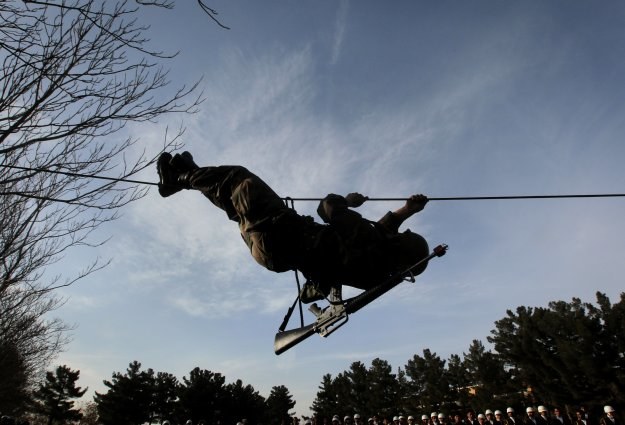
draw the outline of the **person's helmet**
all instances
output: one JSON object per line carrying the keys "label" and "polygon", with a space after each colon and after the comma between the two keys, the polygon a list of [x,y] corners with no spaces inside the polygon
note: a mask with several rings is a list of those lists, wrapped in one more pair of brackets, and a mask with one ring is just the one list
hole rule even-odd
{"label": "person's helmet", "polygon": [[615,412],[615,409],[611,406],[608,405],[604,406],[604,412],[607,413],[611,413]]}
{"label": "person's helmet", "polygon": [[421,418],[422,420],[426,420],[429,419],[427,415],[423,414]]}
{"label": "person's helmet", "polygon": [[[403,232],[392,237],[389,246],[392,256],[400,270],[401,271],[415,264],[422,259],[429,255],[429,247],[426,240],[419,234],[407,230]],[[423,272],[427,266],[427,261],[417,268],[413,270],[413,274],[417,275]]]}
{"label": "person's helmet", "polygon": [[548,411],[546,407],[542,405],[539,405],[537,409],[539,413],[543,412],[547,412]]}

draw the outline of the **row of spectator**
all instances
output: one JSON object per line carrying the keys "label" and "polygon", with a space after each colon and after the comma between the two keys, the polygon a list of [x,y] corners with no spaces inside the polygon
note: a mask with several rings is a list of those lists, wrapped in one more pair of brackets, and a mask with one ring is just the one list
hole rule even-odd
{"label": "row of spectator", "polygon": [[[367,425],[624,425],[615,415],[615,409],[607,404],[604,408],[604,415],[597,421],[592,420],[584,409],[576,410],[575,417],[571,417],[556,407],[550,412],[545,406],[527,407],[523,416],[518,416],[512,407],[507,407],[505,416],[501,410],[493,411],[489,409],[476,415],[474,411],[469,410],[464,418],[460,413],[455,413],[449,417],[443,413],[432,412],[430,416],[423,414],[418,421],[413,415],[406,416],[399,415],[392,418],[380,417],[376,415],[368,418]],[[304,425],[331,425],[353,425],[364,425],[364,419],[358,414],[351,416],[344,416],[342,422],[340,417],[336,415],[329,421],[327,417],[320,421],[315,417],[304,420]],[[295,425],[300,421],[295,419]]]}

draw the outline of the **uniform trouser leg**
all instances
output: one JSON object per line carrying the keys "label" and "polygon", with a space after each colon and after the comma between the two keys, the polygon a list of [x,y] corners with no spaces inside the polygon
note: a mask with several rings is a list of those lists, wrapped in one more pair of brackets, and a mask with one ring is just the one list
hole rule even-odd
{"label": "uniform trouser leg", "polygon": [[242,220],[249,221],[252,225],[278,209],[284,208],[284,204],[279,196],[260,178],[242,166],[226,166],[203,167],[194,172],[190,179],[191,187],[200,191],[215,205],[225,211],[230,219],[238,222]]}
{"label": "uniform trouser leg", "polygon": [[274,220],[286,211],[290,211],[279,196],[262,180],[245,168],[240,166],[218,166],[201,168],[194,172],[190,179],[191,187],[200,191],[214,204],[225,211],[230,219],[238,223],[241,234],[251,253],[257,262],[270,270],[277,271],[286,271],[292,267],[292,260],[289,256],[289,242],[285,243],[283,237],[278,237],[275,230]]}

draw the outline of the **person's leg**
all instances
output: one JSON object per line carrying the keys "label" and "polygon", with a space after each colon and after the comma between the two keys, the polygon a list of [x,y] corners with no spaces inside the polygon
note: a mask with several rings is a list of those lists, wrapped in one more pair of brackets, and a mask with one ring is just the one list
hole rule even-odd
{"label": "person's leg", "polygon": [[168,197],[184,189],[195,189],[201,192],[215,205],[226,212],[230,219],[239,222],[246,220],[255,223],[286,207],[281,199],[268,185],[257,176],[242,166],[234,165],[199,167],[193,160],[192,155],[188,152],[174,155],[164,152],[157,161],[157,169],[159,176],[159,192],[161,196]]}
{"label": "person's leg", "polygon": [[287,207],[281,198],[260,178],[242,166],[214,166],[200,168],[192,173],[189,179],[190,187],[200,191],[215,205],[225,211],[230,219],[239,222],[242,226],[242,230],[251,230],[251,226],[257,226],[262,222]]}

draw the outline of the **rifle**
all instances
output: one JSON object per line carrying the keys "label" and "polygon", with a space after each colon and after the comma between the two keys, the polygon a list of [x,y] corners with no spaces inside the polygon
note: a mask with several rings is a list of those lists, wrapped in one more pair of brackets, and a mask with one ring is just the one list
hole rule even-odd
{"label": "rifle", "polygon": [[274,343],[274,351],[278,355],[284,352],[316,333],[323,337],[327,337],[347,322],[350,314],[354,313],[364,307],[390,290],[406,279],[414,281],[413,271],[424,263],[435,257],[441,257],[446,253],[448,246],[444,244],[436,246],[430,254],[405,270],[390,277],[380,284],[342,302],[333,302],[324,309],[319,308],[315,302],[308,308],[316,317],[316,321],[308,325],[276,333]]}

